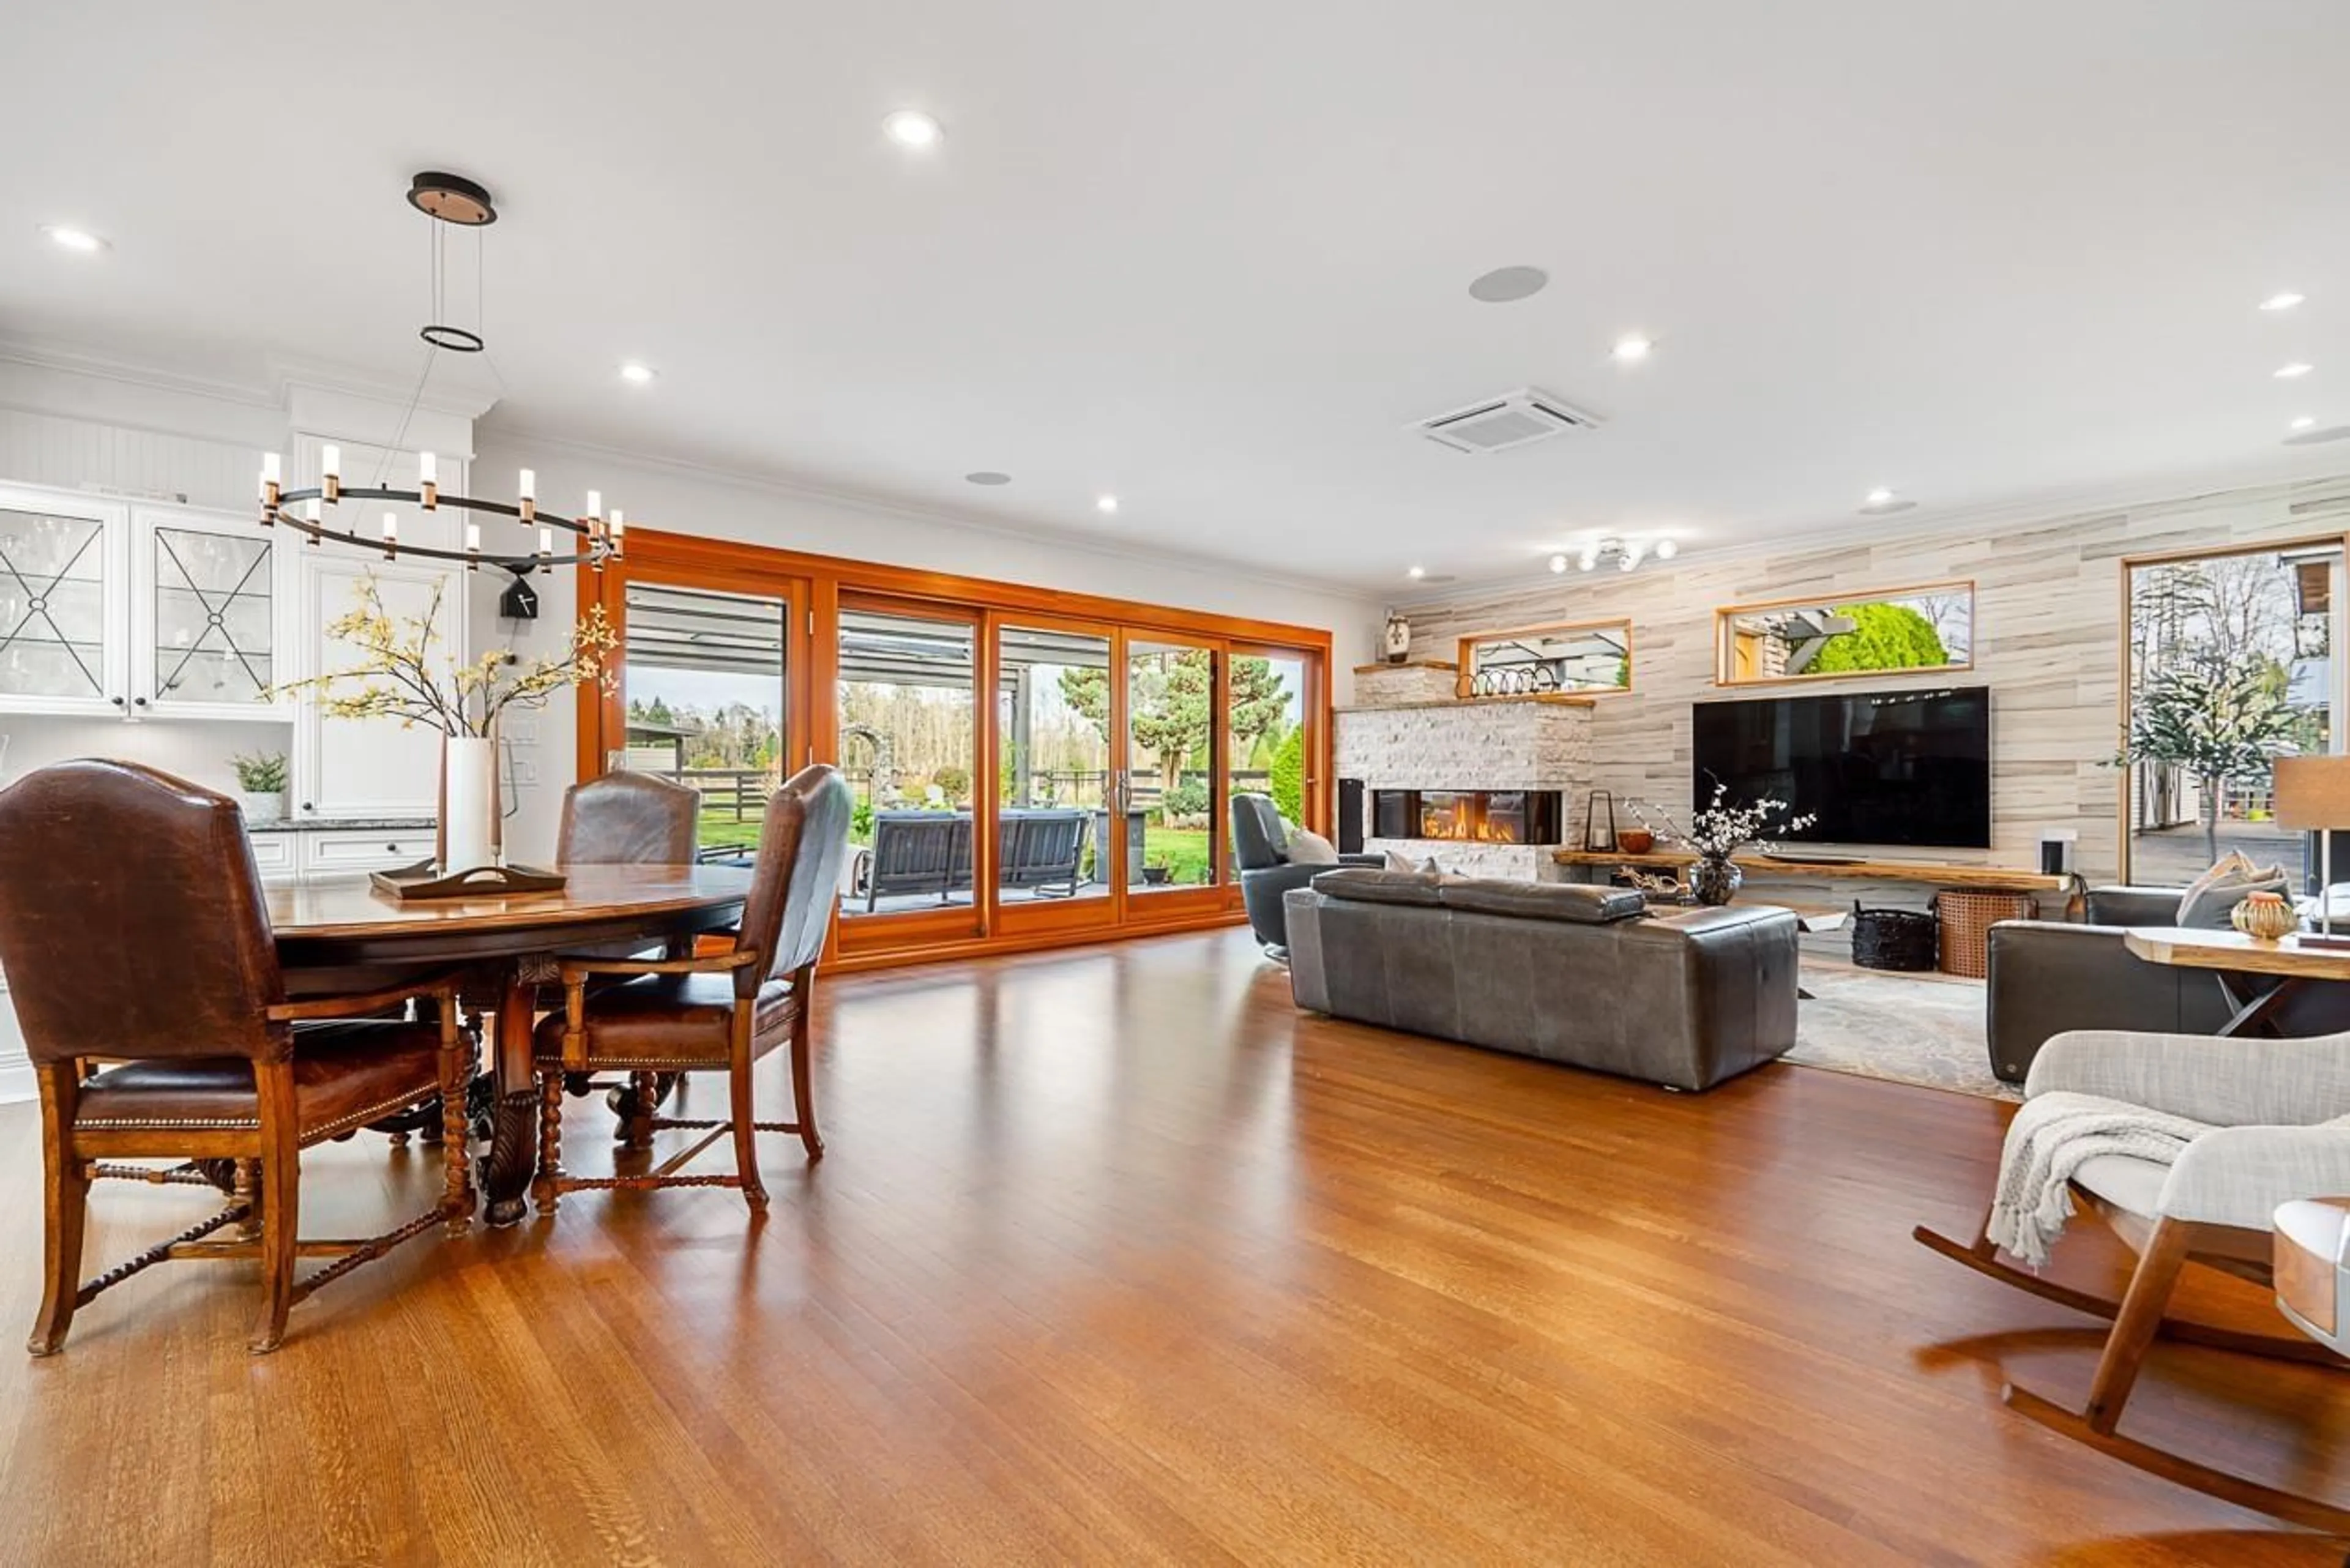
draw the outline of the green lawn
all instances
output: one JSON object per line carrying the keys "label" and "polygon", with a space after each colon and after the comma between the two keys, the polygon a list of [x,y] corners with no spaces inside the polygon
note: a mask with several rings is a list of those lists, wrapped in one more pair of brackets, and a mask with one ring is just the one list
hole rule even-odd
{"label": "green lawn", "polygon": [[1145,824],[1145,864],[1164,862],[1170,866],[1170,883],[1183,886],[1204,884],[1209,878],[1211,853],[1210,833],[1205,829],[1172,829],[1152,823]]}

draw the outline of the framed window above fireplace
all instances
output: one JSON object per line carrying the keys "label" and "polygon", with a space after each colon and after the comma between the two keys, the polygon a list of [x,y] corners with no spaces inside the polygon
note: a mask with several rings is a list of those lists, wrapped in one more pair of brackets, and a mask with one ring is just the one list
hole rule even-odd
{"label": "framed window above fireplace", "polygon": [[1458,694],[1465,699],[1600,696],[1631,691],[1633,686],[1632,627],[1628,618],[1558,624],[1477,633],[1460,639]]}

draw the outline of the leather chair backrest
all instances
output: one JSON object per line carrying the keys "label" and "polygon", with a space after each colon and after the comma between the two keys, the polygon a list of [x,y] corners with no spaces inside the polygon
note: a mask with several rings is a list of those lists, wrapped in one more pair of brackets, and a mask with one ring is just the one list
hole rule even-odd
{"label": "leather chair backrest", "polygon": [[290,1051],[290,1029],[266,1021],[265,1010],[286,999],[262,886],[236,803],[154,769],[108,761],[76,761],[39,769],[0,793],[0,957],[29,1054],[38,1064],[89,1054],[130,1059],[220,1056],[278,1060]]}
{"label": "leather chair backrest", "polygon": [[696,859],[700,792],[650,774],[618,771],[575,785],[566,792],[557,849],[557,864],[691,864]]}
{"label": "leather chair backrest", "polygon": [[837,900],[841,869],[846,857],[853,802],[849,787],[837,769],[819,763],[795,773],[770,797],[739,940],[763,955],[759,963],[736,971],[738,990],[748,995],[767,977],[787,975],[814,961],[821,948]]}
{"label": "leather chair backrest", "polygon": [[1261,794],[1237,794],[1231,797],[1231,815],[1235,862],[1240,870],[1258,870],[1283,864],[1287,860],[1286,837],[1277,809],[1270,797]]}

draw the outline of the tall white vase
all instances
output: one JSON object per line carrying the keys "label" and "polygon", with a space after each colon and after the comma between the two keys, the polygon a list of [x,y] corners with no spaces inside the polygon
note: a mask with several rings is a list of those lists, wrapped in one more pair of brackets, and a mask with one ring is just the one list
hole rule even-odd
{"label": "tall white vase", "polygon": [[495,742],[485,737],[452,736],[447,739],[444,763],[442,834],[445,847],[442,869],[446,874],[471,870],[494,864],[493,839]]}

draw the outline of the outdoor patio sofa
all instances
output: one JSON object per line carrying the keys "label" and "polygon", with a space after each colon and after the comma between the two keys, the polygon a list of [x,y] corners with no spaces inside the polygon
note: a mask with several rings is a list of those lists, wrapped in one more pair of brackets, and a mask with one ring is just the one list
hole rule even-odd
{"label": "outdoor patio sofa", "polygon": [[[972,887],[972,818],[970,813],[900,809],[875,813],[872,843],[857,853],[854,892],[868,913],[877,910],[882,898],[933,894],[941,904]],[[1051,897],[1072,896],[1077,889],[1092,813],[1076,808],[1008,808],[999,814],[998,886]]]}

